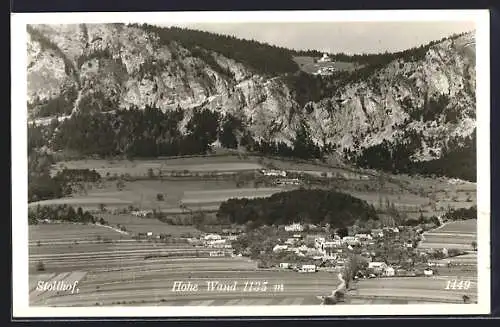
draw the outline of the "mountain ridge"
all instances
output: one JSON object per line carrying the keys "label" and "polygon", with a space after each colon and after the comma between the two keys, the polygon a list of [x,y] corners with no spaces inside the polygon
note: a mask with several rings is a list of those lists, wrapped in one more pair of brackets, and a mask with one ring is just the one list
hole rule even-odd
{"label": "mountain ridge", "polygon": [[[471,138],[475,130],[475,54],[467,46],[475,41],[472,33],[458,35],[395,54],[375,58],[376,63],[351,74],[339,72],[330,77],[314,77],[293,71],[295,66],[286,64],[292,54],[281,48],[214,35],[207,32],[118,24],[94,25],[81,24],[50,26],[44,25],[30,26],[28,48],[28,107],[33,117],[76,112],[92,113],[122,109],[153,107],[169,111],[180,108],[186,113],[178,129],[184,132],[195,108],[205,108],[217,114],[239,117],[252,140],[269,144],[270,152],[280,152],[271,144],[280,143],[293,147],[301,133],[317,147],[357,163],[366,152],[388,142],[390,148],[416,140],[413,153],[404,154],[414,162],[424,162],[440,159],[449,144],[456,143],[455,147],[460,148],[459,140]],[[281,60],[285,63],[277,67],[269,67]],[[203,48],[200,44],[220,50]]]}

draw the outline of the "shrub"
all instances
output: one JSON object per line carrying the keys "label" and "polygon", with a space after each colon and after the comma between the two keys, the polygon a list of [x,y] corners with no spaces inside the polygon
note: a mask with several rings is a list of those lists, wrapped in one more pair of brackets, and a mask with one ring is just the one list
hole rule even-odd
{"label": "shrub", "polygon": [[36,270],[39,271],[45,271],[45,266],[43,262],[44,261],[40,261],[37,263]]}

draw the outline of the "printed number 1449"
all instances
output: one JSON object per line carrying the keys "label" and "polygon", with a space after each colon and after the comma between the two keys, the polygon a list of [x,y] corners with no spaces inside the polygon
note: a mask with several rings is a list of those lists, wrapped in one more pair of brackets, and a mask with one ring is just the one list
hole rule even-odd
{"label": "printed number 1449", "polygon": [[471,284],[471,282],[467,280],[468,281],[460,280],[448,280],[445,288],[447,290],[459,290],[463,289],[466,290],[470,288]]}

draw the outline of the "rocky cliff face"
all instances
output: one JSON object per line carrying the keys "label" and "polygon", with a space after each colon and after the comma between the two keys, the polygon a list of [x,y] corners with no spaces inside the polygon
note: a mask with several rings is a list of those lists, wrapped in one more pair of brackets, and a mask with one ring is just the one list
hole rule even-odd
{"label": "rocky cliff face", "polygon": [[280,76],[274,78],[259,75],[244,65],[207,49],[197,49],[214,59],[208,62],[175,42],[166,45],[159,40],[158,36],[141,28],[115,24],[82,25],[31,25],[28,30],[28,107],[33,117],[82,111],[105,111],[135,107],[154,106],[163,110],[171,110],[180,107],[187,111],[186,121],[192,108],[202,106],[225,113],[231,113],[245,121],[247,128],[256,139],[276,140],[291,144],[301,123],[307,123],[312,138],[318,145],[335,144],[338,150],[346,149],[358,151],[386,140],[404,140],[405,133],[410,130],[417,131],[423,135],[422,146],[414,155],[414,160],[425,160],[438,157],[444,145],[451,139],[470,135],[475,127],[475,61],[473,47],[474,35],[468,34],[441,42],[431,47],[421,60],[413,61],[396,60],[376,71],[367,79],[345,85],[329,97],[307,105],[310,110],[303,110],[292,96],[293,92]]}
{"label": "rocky cliff face", "polygon": [[350,84],[338,91],[338,97],[325,99],[313,104],[314,110],[310,115],[311,130],[318,141],[323,140],[351,150],[357,150],[378,144],[385,140],[401,140],[408,131],[421,132],[423,137],[421,149],[415,155],[415,160],[426,160],[439,157],[443,147],[450,139],[463,138],[471,135],[475,128],[475,53],[473,49],[474,35],[468,34],[459,38],[445,41],[432,46],[427,52],[423,60],[406,62],[402,60],[395,60],[385,67],[377,71],[367,80]]}

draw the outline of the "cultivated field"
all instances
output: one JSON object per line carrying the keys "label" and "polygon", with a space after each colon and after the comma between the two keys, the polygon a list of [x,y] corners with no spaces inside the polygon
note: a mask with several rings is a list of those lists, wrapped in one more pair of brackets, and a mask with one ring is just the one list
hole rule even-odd
{"label": "cultivated field", "polygon": [[[468,271],[477,274],[477,253],[473,252],[475,253],[470,253],[453,257],[433,261],[445,267],[442,267],[438,268],[439,270],[448,275],[455,273],[458,274],[463,274],[464,271]],[[452,265],[452,267],[446,267],[448,263]],[[471,268],[469,269],[465,269],[465,265]],[[460,269],[463,271],[458,271]]]}
{"label": "cultivated field", "polygon": [[[378,199],[380,192],[391,194],[391,201],[405,205],[415,205],[422,206],[432,198],[435,203],[436,210],[445,210],[449,207],[470,207],[476,203],[476,183],[440,178],[428,178],[403,175],[382,174],[385,177],[379,177],[379,173],[371,170],[341,168],[313,162],[305,162],[294,160],[252,156],[241,157],[233,154],[226,155],[138,160],[80,160],[59,162],[53,166],[52,174],[65,167],[75,169],[94,169],[104,177],[126,175],[134,177],[147,177],[151,169],[154,175],[161,173],[167,175],[172,172],[209,173],[215,172],[224,173],[258,170],[265,167],[271,167],[297,173],[303,173],[320,178],[334,178],[332,183],[341,185],[344,191],[363,193],[369,193]],[[193,181],[194,189],[186,184],[188,180],[178,181],[163,181],[170,184],[175,188],[183,191],[213,189],[219,189],[224,187],[212,186],[214,181],[204,181],[201,177]],[[115,197],[108,195],[111,201],[120,203],[124,196]],[[150,189],[149,185],[135,184],[141,188]],[[230,188],[235,188],[235,182],[225,181],[225,183],[232,184]],[[343,179],[343,183],[335,182],[335,178]],[[130,191],[136,191],[132,183]],[[367,194],[367,200],[374,202]],[[384,178],[381,186],[379,178]],[[152,189],[159,189],[153,185]]]}
{"label": "cultivated field", "polygon": [[242,187],[237,187],[237,178],[207,178],[195,176],[158,179],[144,179],[151,168],[156,175],[175,171],[187,171],[193,173],[211,172],[226,173],[259,169],[263,167],[282,169],[289,172],[302,173],[319,178],[329,178],[327,183],[321,187],[335,187],[339,190],[364,200],[376,207],[385,206],[387,199],[410,219],[418,219],[422,211],[424,216],[441,215],[449,208],[470,207],[476,203],[476,184],[443,178],[429,178],[384,174],[380,176],[377,172],[370,170],[329,167],[323,164],[274,158],[263,158],[255,156],[240,157],[231,155],[147,160],[85,160],[61,162],[55,165],[53,172],[63,167],[95,169],[104,176],[115,176],[128,175],[143,178],[138,180],[124,181],[119,185],[117,181],[105,180],[98,185],[88,186],[85,191],[67,198],[36,202],[28,205],[68,204],[81,207],[85,210],[97,210],[103,205],[108,209],[123,209],[131,206],[144,210],[157,210],[171,214],[179,214],[187,212],[181,205],[186,206],[188,210],[217,211],[221,202],[233,197],[244,197],[269,196],[276,192],[295,188],[291,187],[252,189],[252,182]]}
{"label": "cultivated field", "polygon": [[470,288],[460,290],[446,289],[447,283],[451,278],[447,276],[437,276],[433,277],[399,277],[361,280],[356,284],[356,290],[351,293],[355,297],[389,299],[397,299],[409,301],[456,303],[463,302],[462,295],[468,295],[473,303],[477,301],[477,277],[466,277],[470,284]]}
{"label": "cultivated field", "polygon": [[177,171],[204,172],[233,172],[249,170],[256,170],[264,167],[256,162],[248,160],[241,160],[234,156],[225,157],[211,156],[204,157],[174,158],[139,160],[80,160],[59,162],[52,167],[52,175],[65,168],[70,169],[94,169],[102,176],[118,176],[127,174],[131,176],[138,177],[148,176],[148,173],[151,169],[155,175],[160,172],[165,173]]}
{"label": "cultivated field", "polygon": [[31,245],[37,241],[41,241],[43,243],[54,243],[60,241],[82,241],[95,240],[96,237],[108,238],[114,240],[131,238],[125,233],[121,233],[113,229],[106,226],[101,226],[89,224],[54,223],[52,224],[48,224],[30,225],[28,230],[29,232],[29,240]]}
{"label": "cultivated field", "polygon": [[424,239],[419,246],[422,248],[431,248],[442,249],[442,248],[466,250],[473,251],[472,242],[477,242],[477,219],[469,219],[471,220],[455,221],[446,223],[438,228],[423,234]]}
{"label": "cultivated field", "polygon": [[[68,224],[30,226],[30,305],[46,306],[145,305],[301,305],[321,304],[316,296],[329,294],[337,285],[338,281],[335,273],[321,272],[310,274],[304,274],[288,271],[258,270],[255,262],[242,257],[208,257],[209,249],[196,248],[186,244],[169,244],[132,240],[117,232],[100,226]],[[399,278],[364,280],[353,285],[355,289],[348,294],[345,303],[361,304],[414,303],[441,302],[459,303],[464,292],[475,300],[476,281],[471,275],[471,287],[467,292],[444,290],[447,277],[440,276],[427,278]],[[74,293],[69,290],[37,290],[36,286],[42,281],[53,282],[62,281],[66,284],[77,282]],[[178,281],[199,285],[198,291],[176,292],[173,286]],[[235,286],[236,291],[209,291],[207,283],[214,282]],[[246,282],[267,282],[265,290],[250,292],[243,287]],[[44,262],[45,271],[35,271],[36,263]],[[36,240],[43,240],[40,245]],[[103,241],[104,236],[110,238]]]}
{"label": "cultivated field", "polygon": [[127,231],[134,233],[142,233],[153,232],[155,235],[160,234],[167,234],[175,237],[182,236],[189,234],[193,236],[199,236],[200,231],[191,226],[170,225],[155,218],[145,218],[139,217],[129,214],[118,214],[100,213],[95,215],[106,220],[111,225],[121,225],[125,227]]}
{"label": "cultivated field", "polygon": [[181,202],[187,205],[193,204],[208,203],[221,203],[231,198],[251,198],[268,197],[276,193],[284,191],[283,188],[232,188],[234,189],[218,190],[211,190],[189,191],[184,192],[184,196]]}
{"label": "cultivated field", "polygon": [[[178,209],[182,202],[185,192],[189,192],[203,190],[210,190],[226,192],[229,189],[236,189],[234,181],[222,180],[168,180],[163,181],[159,180],[137,180],[130,182],[124,182],[122,188],[117,187],[116,182],[106,181],[100,188],[94,187],[85,194],[77,194],[67,198],[35,202],[29,204],[30,206],[56,204],[70,204],[84,208],[94,209],[99,208],[100,204],[104,204],[108,209],[119,208],[125,208],[131,205],[144,210],[149,209],[163,210],[164,209]],[[158,199],[158,194],[162,195],[163,199]]]}

